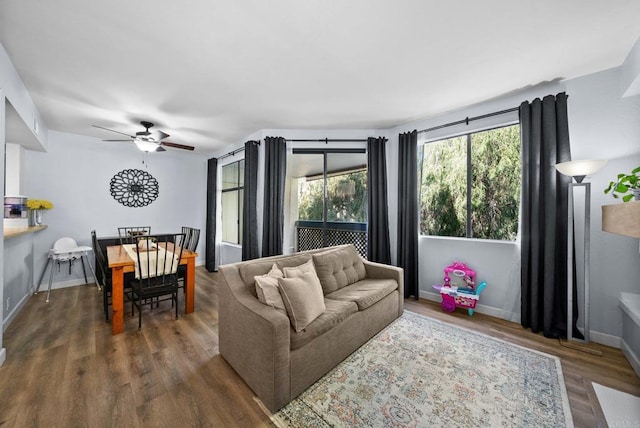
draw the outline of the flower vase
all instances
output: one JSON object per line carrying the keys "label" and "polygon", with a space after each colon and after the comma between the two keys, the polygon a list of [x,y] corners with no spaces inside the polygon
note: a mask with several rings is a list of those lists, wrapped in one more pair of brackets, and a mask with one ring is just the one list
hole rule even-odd
{"label": "flower vase", "polygon": [[45,210],[37,209],[39,210],[34,210],[35,214],[34,215],[34,220],[35,226],[39,226],[43,224],[43,211]]}

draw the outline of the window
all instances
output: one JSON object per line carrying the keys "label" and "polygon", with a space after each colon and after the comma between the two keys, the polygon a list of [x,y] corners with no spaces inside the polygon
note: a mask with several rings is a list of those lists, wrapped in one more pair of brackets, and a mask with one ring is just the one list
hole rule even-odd
{"label": "window", "polygon": [[420,233],[427,235],[461,237],[500,240],[515,240],[517,234],[521,180],[521,162],[519,125],[513,125],[427,143],[422,146],[422,156],[419,168],[420,192]]}
{"label": "window", "polygon": [[243,210],[244,165],[244,159],[222,167],[222,199],[221,203],[222,219],[222,241],[239,245],[242,241],[242,223],[241,218]]}
{"label": "window", "polygon": [[[327,174],[327,222],[367,222],[367,171],[365,166],[354,170],[331,173]],[[323,220],[324,198],[324,188],[323,175],[304,178],[298,181],[298,220]]]}

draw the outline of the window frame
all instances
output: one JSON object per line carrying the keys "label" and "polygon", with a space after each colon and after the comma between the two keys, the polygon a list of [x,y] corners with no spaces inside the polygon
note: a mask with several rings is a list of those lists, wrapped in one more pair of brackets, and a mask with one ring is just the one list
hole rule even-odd
{"label": "window frame", "polygon": [[[425,139],[419,143],[419,148],[418,152],[420,157],[419,161],[418,188],[418,206],[420,211],[422,194],[421,190],[424,156],[423,147],[428,144],[439,142],[460,137],[466,137],[466,219],[465,236],[430,235],[422,233],[419,226],[419,235],[432,238],[453,239],[472,239],[491,242],[510,243],[517,241],[520,231],[520,214],[518,217],[518,228],[516,236],[513,240],[489,238],[477,238],[473,236],[472,217],[472,135],[517,125],[521,125],[519,120],[515,120],[491,125],[486,127],[480,127],[476,129],[435,137],[431,139]],[[419,224],[421,221],[421,214],[419,211],[418,216]],[[522,151],[522,141],[520,141],[520,151]]]}
{"label": "window frame", "polygon": [[[224,200],[222,196],[224,193],[237,192],[237,205],[238,209],[236,222],[237,226],[237,242],[227,241],[222,239],[223,243],[235,245],[242,245],[242,235],[243,231],[240,224],[242,217],[242,213],[240,209],[242,205],[242,200],[244,189],[244,177],[241,177],[241,170],[244,171],[244,166],[240,169],[240,162],[244,163],[244,159],[240,159],[226,164],[221,167],[221,172],[224,181],[224,168],[228,167],[235,164],[238,164],[237,169],[237,187],[223,188],[221,191],[221,214],[225,213],[222,204]],[[221,218],[221,225],[224,227],[224,222]]]}

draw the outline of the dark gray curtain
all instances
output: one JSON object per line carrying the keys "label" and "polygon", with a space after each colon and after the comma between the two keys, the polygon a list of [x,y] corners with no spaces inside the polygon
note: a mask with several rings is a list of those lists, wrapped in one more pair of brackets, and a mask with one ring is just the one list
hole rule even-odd
{"label": "dark gray curtain", "polygon": [[367,256],[368,260],[381,263],[390,264],[391,262],[389,238],[389,231],[387,193],[386,151],[385,148],[386,138],[381,137],[377,138],[370,137],[367,141],[368,172],[367,177],[368,203],[368,227]]}
{"label": "dark gray curtain", "polygon": [[[567,337],[567,277],[568,185],[571,179],[555,171],[555,164],[571,160],[567,113],[567,94],[561,93],[555,96],[550,95],[530,102],[523,102],[519,107],[522,145],[522,196],[521,307],[521,324],[535,332],[542,332],[546,338]],[[577,319],[577,306],[574,312]]]}
{"label": "dark gray curtain", "polygon": [[250,260],[260,257],[258,246],[257,217],[256,201],[257,195],[257,176],[256,172],[258,167],[258,149],[259,143],[256,141],[247,141],[244,146],[244,179],[243,202],[242,223],[243,227],[242,232],[242,260]]}
{"label": "dark gray curtain", "polygon": [[417,301],[419,297],[418,270],[418,222],[417,143],[417,130],[407,133],[399,134],[398,194],[397,257],[397,266],[404,268],[404,297],[414,296]]}
{"label": "dark gray curtain", "polygon": [[206,227],[205,252],[205,261],[206,269],[210,272],[216,271],[215,261],[216,263],[216,235],[217,187],[217,158],[212,158],[208,160],[207,177],[207,204]]}
{"label": "dark gray curtain", "polygon": [[286,142],[284,138],[280,137],[266,137],[264,141],[265,147],[265,165],[264,198],[263,232],[262,249],[262,257],[282,254],[283,242],[284,212],[284,197],[286,170]]}

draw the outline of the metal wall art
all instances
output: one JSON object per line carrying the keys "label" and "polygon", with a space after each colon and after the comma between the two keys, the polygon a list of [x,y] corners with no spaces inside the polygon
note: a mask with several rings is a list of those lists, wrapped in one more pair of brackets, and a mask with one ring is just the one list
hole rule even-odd
{"label": "metal wall art", "polygon": [[115,200],[124,205],[130,207],[142,207],[150,204],[159,196],[159,185],[155,178],[145,171],[137,169],[126,169],[119,172],[111,179],[110,186],[110,191]]}

